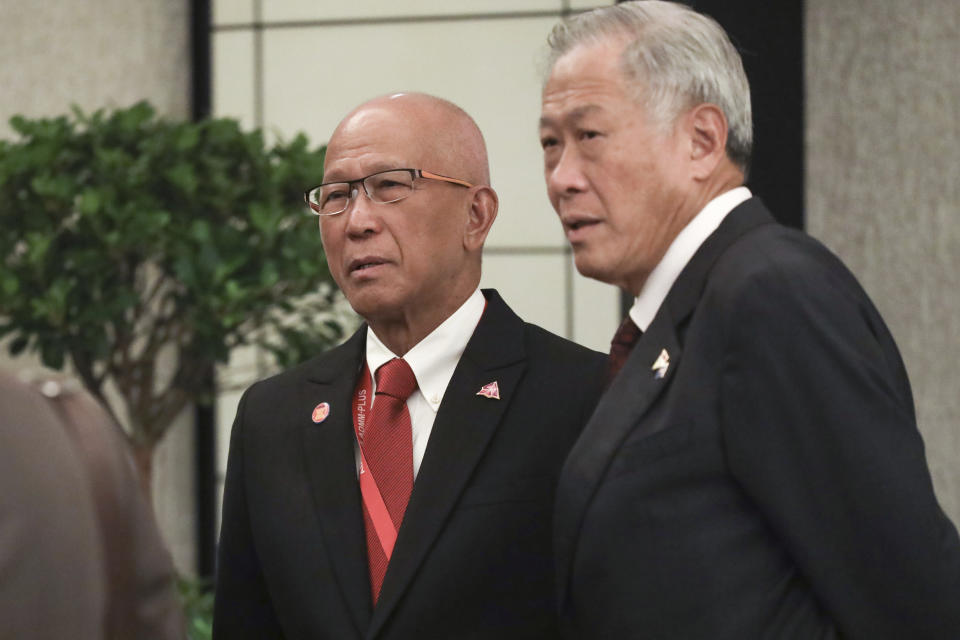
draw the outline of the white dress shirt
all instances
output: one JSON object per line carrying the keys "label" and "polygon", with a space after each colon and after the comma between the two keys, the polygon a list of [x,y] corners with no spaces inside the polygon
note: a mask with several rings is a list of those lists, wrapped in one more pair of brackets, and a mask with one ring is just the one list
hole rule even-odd
{"label": "white dress shirt", "polygon": [[737,206],[753,196],[745,185],[726,192],[712,199],[684,228],[676,237],[656,267],[652,270],[629,312],[631,318],[641,330],[646,331],[676,280],[689,261],[707,238],[713,233],[728,214]]}
{"label": "white dress shirt", "polygon": [[[478,288],[455,312],[402,357],[411,366],[419,387],[406,401],[411,420],[412,432],[414,478],[418,473],[436,415],[447,387],[461,356],[483,313],[486,301]],[[391,352],[376,335],[373,330],[368,329],[366,341],[366,359],[372,379],[377,368],[393,358],[401,357]],[[372,382],[372,393],[376,390],[375,378]],[[357,467],[359,471],[359,451],[357,447]]]}

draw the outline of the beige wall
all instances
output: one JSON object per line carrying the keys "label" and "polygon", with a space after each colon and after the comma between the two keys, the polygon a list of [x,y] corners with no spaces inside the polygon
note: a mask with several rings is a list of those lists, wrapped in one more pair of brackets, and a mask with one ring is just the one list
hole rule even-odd
{"label": "beige wall", "polygon": [[955,0],[900,2],[893,0],[806,0],[807,230],[837,252],[856,274],[881,311],[901,349],[912,382],[917,411],[938,496],[955,523],[960,523],[960,289],[960,72],[960,4]]}
{"label": "beige wall", "polygon": [[[0,0],[0,137],[14,135],[7,123],[13,114],[35,117],[68,114],[72,103],[86,110],[114,106],[124,106],[148,98],[163,115],[189,117],[190,58],[189,37],[189,0],[38,0],[34,1]],[[174,427],[156,454],[155,501],[160,524],[180,570],[191,571],[195,565],[192,435],[189,414]],[[36,360],[29,357],[11,360],[4,348],[0,352],[0,368],[13,371],[40,368]]]}

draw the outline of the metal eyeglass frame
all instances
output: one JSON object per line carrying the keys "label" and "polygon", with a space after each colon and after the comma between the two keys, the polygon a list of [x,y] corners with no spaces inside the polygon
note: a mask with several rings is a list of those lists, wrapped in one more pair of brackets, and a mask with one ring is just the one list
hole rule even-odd
{"label": "metal eyeglass frame", "polygon": [[[353,199],[352,185],[360,182],[367,197],[373,202],[381,204],[386,204],[402,200],[409,196],[409,193],[397,198],[386,201],[375,199],[371,195],[366,182],[370,178],[387,173],[402,171],[410,173],[412,179],[421,178],[446,182],[469,188],[475,186],[469,182],[420,169],[408,168],[396,168],[376,172],[367,176],[358,179],[347,181],[333,181],[323,183],[304,192],[304,200],[313,214],[320,216],[329,216],[338,215],[346,210]],[[322,212],[321,205],[311,200],[311,195],[324,187],[334,184],[345,184],[352,194],[346,201],[343,209],[337,212],[327,213]]]}

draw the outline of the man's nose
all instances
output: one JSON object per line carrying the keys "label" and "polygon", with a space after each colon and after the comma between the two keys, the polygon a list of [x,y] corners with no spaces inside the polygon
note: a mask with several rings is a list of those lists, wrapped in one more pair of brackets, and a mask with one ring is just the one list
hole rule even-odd
{"label": "man's nose", "polygon": [[361,235],[378,232],[380,225],[380,221],[376,206],[368,196],[361,184],[352,186],[349,200],[345,211],[341,214],[347,218],[346,230],[349,235]]}
{"label": "man's nose", "polygon": [[548,167],[546,177],[548,189],[551,195],[558,197],[581,192],[587,189],[587,184],[578,155],[574,149],[568,146],[563,152],[552,167]]}

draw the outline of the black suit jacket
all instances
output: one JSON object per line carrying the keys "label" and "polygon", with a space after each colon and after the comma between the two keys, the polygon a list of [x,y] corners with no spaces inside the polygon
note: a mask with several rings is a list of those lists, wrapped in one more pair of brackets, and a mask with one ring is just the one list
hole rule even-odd
{"label": "black suit jacket", "polygon": [[[693,256],[593,415],[560,474],[555,528],[563,628],[570,638],[752,639],[757,638],[960,638],[960,542],[933,494],[904,367],[890,334],[860,286],[837,258],[808,236],[776,225],[758,199],[738,206]],[[659,379],[651,368],[663,349],[670,355],[666,374]]]}
{"label": "black suit jacket", "polygon": [[[342,345],[290,371],[252,386],[241,400],[232,434],[226,480],[215,606],[214,638],[360,639],[463,638],[551,638],[558,637],[551,537],[552,508],[559,468],[595,404],[604,357],[521,321],[493,291],[487,291],[488,304],[444,394],[375,610],[371,605],[361,501],[354,458],[354,433],[349,404],[364,361],[365,327]],[[311,422],[311,410],[321,401],[330,402],[330,415],[321,425]],[[500,400],[476,395],[482,386],[497,380]]]}

